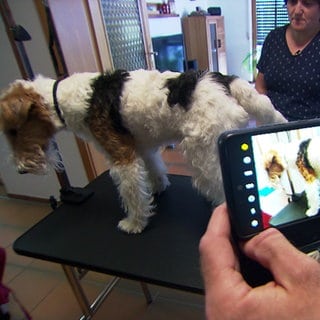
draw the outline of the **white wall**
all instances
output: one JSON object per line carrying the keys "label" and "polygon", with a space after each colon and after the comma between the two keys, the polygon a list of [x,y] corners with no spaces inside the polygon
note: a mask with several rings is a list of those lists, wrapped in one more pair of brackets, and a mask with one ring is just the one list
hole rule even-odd
{"label": "white wall", "polygon": [[196,7],[200,7],[200,9],[207,11],[208,5],[207,0],[193,0],[195,1],[187,0],[175,0],[176,13],[177,13],[181,16],[179,17],[183,17],[189,14],[194,11],[196,11]]}
{"label": "white wall", "polygon": [[161,37],[176,34],[180,34],[182,33],[182,29],[180,17],[169,17],[167,18],[159,18],[161,19],[153,18],[149,19],[149,24],[150,34],[151,38],[156,37]]}
{"label": "white wall", "polygon": [[236,75],[251,81],[252,79],[251,75],[242,64],[243,61],[252,48],[252,29],[251,6],[251,0],[208,0],[208,7],[212,6],[221,7],[225,22],[226,47],[227,57],[228,73]]}
{"label": "white wall", "polygon": [[[18,174],[10,159],[11,155],[10,149],[5,140],[3,134],[0,134],[0,175],[7,192],[12,194],[46,199],[53,195],[58,199],[60,186],[55,173],[52,169],[48,176],[20,175]],[[42,29],[33,0],[9,0],[9,4],[16,23],[23,26],[27,30],[33,39],[25,43],[25,47],[35,74],[41,74],[55,78],[55,73]],[[88,182],[74,137],[69,133],[58,133],[57,139],[64,161],[71,184],[75,186],[84,186]],[[1,70],[0,77],[0,90],[2,90],[11,82],[16,79],[22,77],[18,68],[7,36],[2,18],[0,18],[0,50],[1,54],[0,65]]]}

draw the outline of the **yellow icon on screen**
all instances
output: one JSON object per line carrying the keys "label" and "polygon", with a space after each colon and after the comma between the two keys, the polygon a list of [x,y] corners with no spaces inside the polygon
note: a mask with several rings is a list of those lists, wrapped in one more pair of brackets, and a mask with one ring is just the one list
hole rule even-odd
{"label": "yellow icon on screen", "polygon": [[249,145],[247,143],[243,143],[242,145],[241,143],[241,150],[243,151],[247,151],[249,149]]}

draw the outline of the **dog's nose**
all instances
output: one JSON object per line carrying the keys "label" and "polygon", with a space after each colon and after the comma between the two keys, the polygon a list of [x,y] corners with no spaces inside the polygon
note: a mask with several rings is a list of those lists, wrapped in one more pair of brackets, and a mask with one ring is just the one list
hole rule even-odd
{"label": "dog's nose", "polygon": [[18,172],[20,174],[26,174],[29,172],[27,170],[23,169],[19,169]]}

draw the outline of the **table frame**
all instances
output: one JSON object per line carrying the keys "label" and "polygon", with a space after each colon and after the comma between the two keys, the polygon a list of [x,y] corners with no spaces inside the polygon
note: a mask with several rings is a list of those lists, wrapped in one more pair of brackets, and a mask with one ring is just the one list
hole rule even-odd
{"label": "table frame", "polygon": [[[20,254],[61,264],[65,274],[83,314],[80,319],[91,319],[101,305],[122,277],[140,282],[141,287],[148,304],[152,302],[152,297],[147,285],[149,283],[201,294],[204,292],[200,268],[198,246],[201,237],[205,230],[212,211],[211,204],[199,195],[193,188],[189,176],[168,175],[172,185],[161,195],[155,199],[157,214],[151,219],[147,228],[140,235],[131,235],[125,234],[117,229],[117,224],[124,214],[119,201],[117,191],[107,171],[85,187],[94,192],[93,196],[80,205],[69,204],[65,203],[60,206],[15,241],[14,250]],[[81,284],[81,278],[90,270],[115,276],[106,285],[94,301],[90,303]],[[112,242],[112,246],[107,245]]]}

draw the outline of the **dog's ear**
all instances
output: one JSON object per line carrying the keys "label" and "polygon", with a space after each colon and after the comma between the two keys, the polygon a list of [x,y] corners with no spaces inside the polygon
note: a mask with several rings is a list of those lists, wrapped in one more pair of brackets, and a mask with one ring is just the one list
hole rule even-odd
{"label": "dog's ear", "polygon": [[285,165],[282,158],[277,150],[269,150],[264,156],[264,168],[269,172],[270,169],[279,173],[285,170]]}
{"label": "dog's ear", "polygon": [[32,101],[22,96],[16,96],[9,94],[1,99],[0,104],[0,129],[3,131],[10,128],[14,127],[18,127],[25,122],[28,117],[29,112],[32,105]]}
{"label": "dog's ear", "polygon": [[19,130],[29,119],[36,118],[42,121],[46,122],[51,123],[50,118],[50,112],[47,107],[42,97],[30,88],[25,88],[22,83],[16,82],[9,89],[7,94],[2,95],[0,102],[0,130],[5,132],[9,132],[13,130]]}
{"label": "dog's ear", "polygon": [[275,154],[273,150],[269,150],[266,154],[265,152],[263,159],[264,167],[266,170],[269,170],[274,163],[276,159]]}

